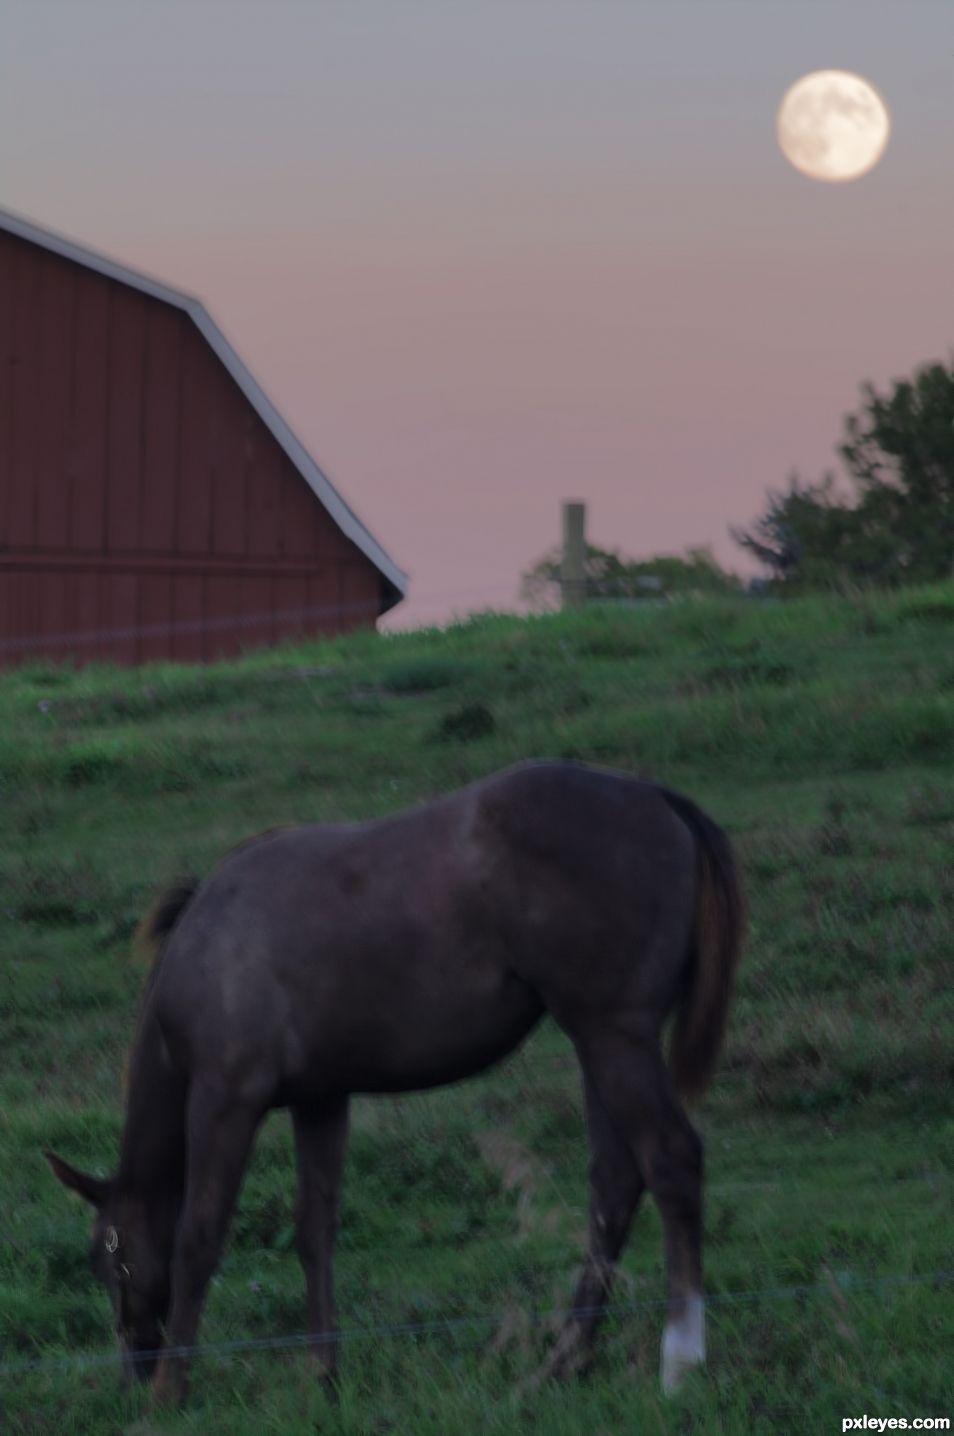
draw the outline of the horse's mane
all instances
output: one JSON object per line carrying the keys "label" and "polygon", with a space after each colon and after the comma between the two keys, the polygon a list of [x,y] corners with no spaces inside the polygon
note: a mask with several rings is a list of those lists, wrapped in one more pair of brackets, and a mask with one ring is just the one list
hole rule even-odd
{"label": "horse's mane", "polygon": [[151,963],[140,1001],[140,1008],[135,1037],[123,1068],[122,1087],[128,1097],[131,1063],[146,1031],[149,1002],[159,970],[160,961],[165,942],[200,886],[200,880],[193,876],[184,876],[164,888],[156,897],[135,931],[132,949],[134,958],[141,957]]}
{"label": "horse's mane", "polygon": [[[159,892],[137,928],[133,942],[133,952],[146,958],[154,969],[166,941],[198,890],[201,880],[193,875],[185,875],[175,880]],[[229,857],[261,839],[296,826],[291,824],[273,826],[242,840],[227,851]]]}
{"label": "horse's mane", "polygon": [[175,881],[160,892],[141,921],[135,935],[134,946],[136,951],[148,957],[155,966],[165,941],[171,933],[182,914],[190,903],[199,887],[199,879],[193,876],[185,876]]}

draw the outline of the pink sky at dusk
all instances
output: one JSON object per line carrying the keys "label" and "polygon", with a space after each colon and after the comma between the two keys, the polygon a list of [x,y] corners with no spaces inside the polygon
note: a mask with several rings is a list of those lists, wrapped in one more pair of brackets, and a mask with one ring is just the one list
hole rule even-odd
{"label": "pink sky at dusk", "polygon": [[[708,542],[725,563],[745,567],[727,526],[748,523],[794,467],[809,478],[834,465],[834,447],[865,378],[882,384],[954,349],[949,297],[953,225],[954,33],[950,0],[840,0],[577,0],[313,0],[5,0],[0,16],[0,205],[199,296],[315,458],[412,582],[388,627],[448,619],[455,611],[514,604],[521,571],[556,541],[563,498],[587,501],[590,539],[637,557]],[[786,87],[808,69],[854,69],[877,85],[892,110],[893,137],[881,166],[853,185],[819,185],[792,171],[776,149],[773,116]]]}

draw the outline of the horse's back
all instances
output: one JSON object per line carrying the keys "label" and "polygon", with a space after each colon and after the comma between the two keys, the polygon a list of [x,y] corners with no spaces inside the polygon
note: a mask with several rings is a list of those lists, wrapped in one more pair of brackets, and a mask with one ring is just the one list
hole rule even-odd
{"label": "horse's back", "polygon": [[673,984],[671,949],[688,947],[696,873],[692,837],[652,784],[582,764],[520,764],[430,803],[373,822],[336,827],[308,826],[273,831],[231,853],[199,891],[171,938],[157,982],[157,1002],[192,1064],[205,1060],[264,1075],[272,1083],[337,1081],[356,1090],[380,1090],[448,1081],[480,1069],[517,1043],[546,1006],[557,1015],[607,1009],[620,1002],[651,1003],[661,984]]}
{"label": "horse's back", "polygon": [[163,959],[156,992],[163,1020],[179,1039],[189,1065],[206,1060],[265,1073],[268,1083],[325,1085],[339,1083],[354,1090],[384,1090],[449,1081],[482,1068],[513,1047],[540,1016],[540,1001],[513,973],[469,881],[471,804],[464,792],[373,823],[336,827],[306,826],[275,832],[232,853],[201,889],[175,931]]}

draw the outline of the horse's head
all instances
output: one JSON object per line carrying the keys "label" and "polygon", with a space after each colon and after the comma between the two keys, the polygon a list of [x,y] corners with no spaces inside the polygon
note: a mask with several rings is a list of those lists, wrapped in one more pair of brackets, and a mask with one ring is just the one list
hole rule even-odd
{"label": "horse's head", "polygon": [[45,1153],[56,1177],[93,1206],[95,1215],[89,1256],[94,1273],[107,1289],[114,1311],[127,1376],[131,1371],[142,1380],[148,1379],[154,1371],[169,1303],[169,1244],[158,1239],[155,1227],[143,1202],[117,1194],[115,1180],[98,1178],[79,1171],[53,1153]]}

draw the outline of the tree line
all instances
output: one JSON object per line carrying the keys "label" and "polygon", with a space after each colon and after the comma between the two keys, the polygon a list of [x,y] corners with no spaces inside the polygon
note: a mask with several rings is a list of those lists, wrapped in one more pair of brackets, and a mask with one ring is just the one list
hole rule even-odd
{"label": "tree line", "polygon": [[[832,470],[813,483],[791,474],[784,489],[768,492],[764,511],[746,528],[729,528],[734,541],[757,560],[765,576],[756,586],[782,595],[863,584],[887,588],[954,577],[954,364],[925,364],[910,380],[896,381],[884,395],[865,383],[859,411],[845,417],[842,441],[836,449],[843,466],[842,483]],[[683,592],[728,593],[742,589],[742,579],[719,565],[708,548],[689,549],[685,554],[636,561],[609,550],[588,545],[585,560],[586,591],[589,598],[644,598]],[[523,576],[523,594],[532,601],[541,601],[559,582],[560,554],[552,550]]]}

